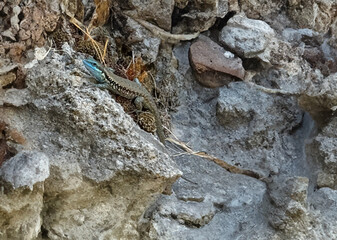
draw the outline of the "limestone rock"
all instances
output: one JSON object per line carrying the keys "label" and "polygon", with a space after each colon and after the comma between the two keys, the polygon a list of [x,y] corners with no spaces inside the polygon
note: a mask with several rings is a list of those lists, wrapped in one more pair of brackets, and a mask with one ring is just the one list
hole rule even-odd
{"label": "limestone rock", "polygon": [[41,231],[42,221],[43,221],[42,214],[44,204],[43,183],[37,183],[34,185],[34,189],[30,190],[26,188],[19,188],[14,190],[12,186],[3,183],[3,181],[0,181],[0,238],[5,240],[16,239],[30,240],[37,239]]}
{"label": "limestone rock", "polygon": [[299,104],[307,111],[311,113],[316,120],[320,121],[322,114],[335,110],[337,105],[337,95],[336,91],[337,73],[332,74],[327,77],[322,76],[320,72],[316,71],[311,75],[311,79],[315,80],[310,84],[305,92],[300,96],[299,100]]}
{"label": "limestone rock", "polygon": [[237,79],[243,79],[245,74],[241,59],[237,57],[235,57],[233,53],[227,51],[207,37],[202,37],[190,46],[189,56],[191,65],[194,70],[195,75],[197,80],[204,86],[213,88],[216,87],[220,87],[224,85],[228,85],[228,83]]}
{"label": "limestone rock", "polygon": [[335,17],[334,12],[337,7],[337,3],[332,0],[322,0],[324,1],[316,0],[308,0],[310,1],[302,0],[293,0],[289,2],[288,13],[290,17],[298,23],[300,27],[305,28],[310,28],[315,30],[319,32],[326,33],[329,29]]}
{"label": "limestone rock", "polygon": [[155,36],[148,30],[138,23],[130,18],[128,18],[127,21],[127,25],[126,30],[125,28],[127,38],[126,41],[131,45],[134,52],[139,53],[139,55],[143,56],[144,60],[150,63],[154,62],[157,58],[161,40],[159,37]]}
{"label": "limestone rock", "polygon": [[[324,168],[323,168],[327,174],[336,174],[337,172],[337,142],[335,129],[337,125],[337,121],[336,119],[332,119],[323,129],[323,131],[315,137],[315,141],[318,145],[318,147],[322,162]],[[334,188],[335,184],[329,184],[329,186]],[[320,178],[323,179],[322,175]]]}
{"label": "limestone rock", "polygon": [[[175,181],[181,173],[154,136],[141,130],[113,99],[108,91],[103,91],[93,86],[85,79],[71,74],[74,68],[83,68],[78,59],[71,68],[65,66],[68,60],[54,52],[29,70],[26,80],[27,87],[30,97],[24,106],[1,108],[0,120],[10,124],[11,128],[20,130],[26,138],[26,145],[14,144],[15,148],[25,150],[29,148],[36,152],[43,152],[49,159],[50,172],[48,177],[43,183],[43,188],[39,190],[44,197],[40,204],[38,213],[41,218],[34,227],[34,234],[38,234],[43,227],[46,236],[51,239],[68,238],[82,238],[133,239],[138,238],[137,223],[145,208],[155,200],[157,196]],[[5,179],[12,180],[16,187],[25,184],[33,185],[35,179],[28,178],[29,174],[36,169],[24,161],[20,154],[4,163],[5,173]],[[18,204],[26,196],[19,189],[14,191],[16,198],[13,204]],[[21,232],[13,232],[12,239],[21,239]],[[16,176],[24,168],[27,175],[22,175],[22,180]],[[0,223],[0,232],[6,232],[6,226]],[[15,164],[16,168],[11,165],[12,160],[17,160],[21,165]],[[11,215],[6,215],[2,221],[9,221]],[[25,214],[22,218],[26,219],[31,215]],[[0,210],[4,207],[0,200]]]}
{"label": "limestone rock", "polygon": [[[231,83],[229,88],[222,88],[221,87],[217,105],[217,117],[219,121],[223,126],[231,128],[236,128],[243,125],[245,122],[249,121],[251,131],[259,132],[267,128],[269,130],[276,130],[279,132],[286,130],[290,130],[293,126],[297,125],[302,119],[296,105],[291,100],[279,105],[277,98],[270,95],[249,87],[244,83]],[[281,123],[286,119],[291,119],[291,125],[286,126]]]}
{"label": "limestone rock", "polygon": [[240,3],[241,11],[245,13],[248,18],[255,19],[264,19],[273,18],[277,17],[278,14],[277,14],[284,5],[284,1],[275,0],[267,1],[259,1],[245,0],[241,0]]}
{"label": "limestone rock", "polygon": [[164,0],[146,1],[146,2],[139,0],[128,0],[123,4],[127,6],[126,8],[131,8],[126,11],[128,15],[148,21],[156,23],[158,27],[170,31],[171,27],[171,17],[173,10],[174,4],[174,0]]}
{"label": "limestone rock", "polygon": [[270,53],[271,49],[276,47],[277,43],[274,30],[266,23],[262,21],[258,20],[249,19],[240,15],[236,15],[230,19],[225,27],[221,31],[221,33],[218,40],[232,51],[236,53],[241,57],[248,58],[256,58],[260,59],[265,62],[269,62],[270,58]]}
{"label": "limestone rock", "polygon": [[16,188],[27,186],[32,189],[34,184],[38,182],[42,182],[49,177],[49,159],[45,154],[38,152],[22,151],[24,152],[19,153],[9,160],[4,163],[0,170],[0,176],[6,181],[12,184]]}
{"label": "limestone rock", "polygon": [[175,10],[172,15],[173,21],[172,32],[178,34],[185,33],[202,32],[206,31],[212,27],[215,22],[217,18],[223,18],[228,12],[228,1],[222,0],[215,1],[211,0],[206,0],[201,2],[197,1],[175,1],[176,6]]}

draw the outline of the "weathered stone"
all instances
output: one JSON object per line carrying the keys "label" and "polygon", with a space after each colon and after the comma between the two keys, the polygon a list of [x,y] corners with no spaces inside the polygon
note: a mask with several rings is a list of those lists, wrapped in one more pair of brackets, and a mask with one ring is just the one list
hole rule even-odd
{"label": "weathered stone", "polygon": [[330,174],[325,172],[321,172],[318,174],[317,181],[317,187],[319,188],[328,187],[332,189],[335,189],[337,185],[337,181],[336,174]]}
{"label": "weathered stone", "polygon": [[34,185],[34,189],[30,190],[26,188],[13,189],[12,187],[0,181],[0,238],[4,240],[19,239],[28,240],[37,239],[37,238],[41,231],[42,220],[42,213],[44,204],[43,183],[37,183]]}
{"label": "weathered stone", "polygon": [[285,39],[287,41],[291,43],[295,43],[300,44],[302,41],[303,43],[303,38],[309,38],[318,37],[319,35],[320,34],[310,29],[304,28],[306,29],[300,29],[286,28],[282,31],[282,35]]}
{"label": "weathered stone", "polygon": [[318,148],[320,153],[319,155],[323,157],[323,162],[322,162],[325,172],[329,174],[336,174],[337,172],[337,136],[335,130],[337,126],[337,119],[335,118],[328,123],[326,127],[323,128],[322,132],[315,137],[315,141],[318,145]]}
{"label": "weathered stone", "polygon": [[241,0],[239,4],[240,4],[240,10],[245,13],[248,18],[257,19],[263,19],[270,18],[268,17],[274,18],[278,16],[278,14],[277,14],[283,6],[284,6],[285,2],[284,0],[271,0],[267,1],[245,0]]}
{"label": "weathered stone", "polygon": [[23,151],[19,153],[9,160],[4,163],[0,169],[0,177],[6,181],[12,184],[14,188],[17,188],[25,186],[29,187],[32,191],[34,184],[38,182],[42,182],[49,177],[49,159],[45,154],[38,152]]}
{"label": "weathered stone", "polygon": [[[196,82],[188,61],[188,52],[191,42],[182,42],[174,46],[174,58],[170,46],[155,38],[151,33],[125,17],[124,11],[130,10],[137,14],[137,8],[146,12],[140,4],[136,7],[128,4],[137,1],[113,1],[112,25],[107,28],[117,42],[108,45],[116,55],[121,52],[131,56],[131,51],[152,63],[147,70],[151,72],[156,82],[159,106],[174,110],[165,115],[165,120],[171,119],[171,130],[178,139],[187,143],[195,153],[211,155],[232,165],[259,173],[264,179],[258,179],[228,172],[213,162],[182,151],[170,145],[164,151],[152,135],[140,130],[106,91],[95,88],[82,75],[81,55],[71,50],[71,39],[61,52],[50,51],[46,58],[29,65],[27,83],[21,86],[29,93],[23,102],[15,83],[0,89],[0,105],[6,93],[23,104],[7,104],[0,108],[0,122],[5,119],[9,129],[23,134],[25,141],[21,141],[15,134],[0,126],[0,159],[10,147],[16,152],[31,151],[46,153],[50,162],[50,176],[41,183],[35,183],[32,191],[25,187],[13,188],[11,184],[0,182],[0,239],[140,239],[149,240],[178,239],[229,239],[278,240],[337,239],[337,218],[335,213],[337,201],[336,168],[336,82],[336,30],[335,1],[328,0],[215,1],[180,1],[175,1],[175,9],[160,6],[158,1],[147,2],[144,6],[158,4],[147,16],[135,15],[174,33],[185,33],[209,29],[216,17],[221,17],[230,10],[265,22],[256,22],[259,27],[269,25],[275,34],[246,23],[237,35],[247,53],[252,53],[253,57],[241,55],[246,72],[244,82],[229,83],[229,89],[207,89]],[[20,28],[24,26],[23,37],[32,36],[24,42],[16,42],[0,35],[0,55],[17,59],[23,59],[25,51],[43,40],[46,31],[53,29],[55,21],[42,31],[40,25],[34,30],[35,20],[46,14],[40,9],[58,9],[60,0],[52,0],[53,7],[47,7],[46,2],[32,0],[29,6],[15,1],[3,0],[0,4],[0,20],[5,23],[0,31],[8,29],[12,15],[18,17]],[[158,197],[181,173],[168,155],[173,156],[176,163],[184,174],[172,187],[172,195]],[[249,34],[251,30],[259,43],[264,39],[266,31],[272,44],[257,44],[258,53],[250,52],[254,46]],[[19,68],[9,62],[0,66],[3,75],[13,69],[19,79]],[[84,1],[88,18],[93,8],[93,2]],[[227,120],[215,112],[220,102]],[[215,26],[206,35],[217,37],[219,29]],[[18,16],[11,10],[18,5],[23,10]],[[33,25],[29,24],[29,12],[37,8],[37,12],[32,12]],[[218,22],[225,24],[233,12]],[[325,72],[320,64],[328,66],[330,72]],[[14,16],[12,31],[18,21]],[[67,28],[67,21],[62,21],[62,27]],[[7,154],[4,161],[11,161]],[[309,111],[313,118],[301,109]]]}
{"label": "weathered stone", "polygon": [[298,23],[301,28],[310,28],[315,30],[319,32],[326,33],[329,29],[331,25],[335,18],[335,12],[337,8],[337,3],[333,0],[293,0],[289,2],[288,14],[291,18]]}
{"label": "weathered stone", "polygon": [[9,73],[2,75],[0,75],[0,88],[2,88],[10,84],[16,80],[16,74],[12,72],[9,72]]}
{"label": "weathered stone", "polygon": [[6,90],[3,99],[3,104],[5,104],[10,106],[14,106],[19,107],[17,106],[22,106],[28,103],[30,98],[29,91],[26,89],[17,89],[14,88]]}
{"label": "weathered stone", "polygon": [[[302,118],[299,110],[298,110],[292,99],[281,104],[277,101],[279,100],[273,96],[250,87],[243,83],[231,83],[229,88],[221,88],[220,91],[217,106],[217,119],[225,128],[236,128],[242,126],[245,122],[249,122],[251,130],[255,132],[263,131],[267,128],[269,130],[275,130],[279,132],[290,129],[301,122]],[[290,119],[291,125],[286,126],[281,123],[286,119]]]}
{"label": "weathered stone", "polygon": [[[85,79],[71,74],[75,66],[65,68],[67,61],[61,56],[55,53],[50,55],[29,70],[26,80],[27,86],[26,90],[30,95],[27,104],[18,108],[14,107],[0,108],[0,119],[11,124],[11,128],[19,129],[27,138],[25,145],[14,144],[15,148],[22,149],[30,148],[36,151],[45,153],[49,157],[50,173],[48,179],[44,181],[43,193],[44,199],[39,206],[40,225],[34,225],[35,233],[41,232],[41,225],[43,221],[44,235],[51,239],[67,238],[122,239],[138,239],[137,223],[145,208],[155,200],[157,196],[175,181],[181,173],[160,144],[155,140],[154,136],[141,130],[113,99],[108,91],[103,91],[86,83]],[[14,175],[8,169],[4,178],[13,181],[16,186],[21,186],[23,182],[32,185],[33,181],[23,175],[22,182],[15,171],[26,169],[27,174],[36,169],[27,164],[22,163],[22,167],[13,169]],[[13,206],[17,206],[24,197],[18,188]],[[23,239],[20,232],[14,233],[10,239]],[[12,215],[4,215],[3,221],[7,223]],[[17,156],[5,162],[3,168],[13,160],[21,156]],[[0,225],[0,232],[5,232],[6,225]],[[0,200],[0,209],[4,207]],[[80,64],[77,68],[84,68]],[[75,64],[81,63],[78,59]],[[30,215],[25,214],[25,219]],[[84,148],[79,146],[85,144]]]}
{"label": "weathered stone", "polygon": [[[124,4],[128,10],[126,11],[128,15],[148,21],[156,23],[160,28],[170,31],[171,27],[171,16],[173,11],[174,5],[174,0],[163,0],[147,1],[145,2],[141,0],[128,0],[122,4]],[[132,10],[129,10],[130,6]]]}
{"label": "weathered stone", "polygon": [[337,48],[337,18],[335,18],[335,19],[331,26],[331,35],[332,35],[330,40],[329,42],[332,47]]}
{"label": "weathered stone", "polygon": [[276,47],[277,43],[274,30],[266,23],[262,21],[258,20],[249,19],[240,15],[236,15],[230,19],[225,27],[221,31],[221,33],[218,40],[232,51],[236,53],[241,57],[248,58],[256,58],[260,59],[265,62],[269,62],[270,58],[270,50]]}
{"label": "weathered stone", "polygon": [[127,20],[127,26],[126,31],[128,31],[127,36],[128,36],[126,40],[129,45],[131,45],[132,48],[135,53],[137,53],[142,56],[145,61],[151,63],[155,61],[157,57],[161,41],[159,37],[153,36],[153,35],[150,31],[146,29],[137,22],[133,20],[129,17]]}
{"label": "weathered stone", "polygon": [[323,77],[320,72],[314,71],[316,72],[311,74],[311,79],[312,81],[304,93],[300,96],[299,100],[299,104],[300,104],[302,108],[311,113],[314,118],[319,121],[323,116],[322,114],[332,111],[336,108],[337,104],[337,73],[332,74],[327,77]]}
{"label": "weathered stone", "polygon": [[180,1],[175,1],[177,7],[173,13],[172,17],[173,21],[172,32],[177,34],[181,33],[202,32],[206,31],[211,28],[214,24],[217,18],[223,18],[228,12],[228,0],[220,0],[216,1],[210,0],[205,0],[201,2],[195,1],[182,1],[178,0]]}
{"label": "weathered stone", "polygon": [[271,213],[269,217],[271,225],[275,228],[281,230],[278,234],[280,236],[287,236],[292,239],[305,239],[306,236],[315,236],[315,232],[311,228],[312,217],[308,213],[310,212],[307,208],[308,204],[307,203],[308,179],[304,177],[295,177],[293,178],[283,179],[283,183],[278,182],[278,186],[274,186],[274,184],[271,184],[272,189],[273,189],[270,195],[274,204],[275,209],[271,209]]}
{"label": "weathered stone", "polygon": [[211,88],[220,87],[228,84],[228,83],[236,80],[236,78],[243,79],[245,74],[245,71],[242,65],[242,62],[240,58],[234,56],[231,52],[227,51],[213,41],[206,37],[202,37],[191,45],[189,53],[190,63],[194,71],[197,80],[203,85]]}

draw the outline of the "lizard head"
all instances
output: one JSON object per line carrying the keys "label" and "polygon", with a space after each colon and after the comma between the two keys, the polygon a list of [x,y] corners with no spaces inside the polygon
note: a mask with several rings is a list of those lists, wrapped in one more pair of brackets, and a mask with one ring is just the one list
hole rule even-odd
{"label": "lizard head", "polygon": [[104,66],[97,61],[93,59],[86,59],[82,61],[84,62],[83,63],[86,68],[95,79],[100,83],[104,83],[106,78],[105,77],[105,70]]}

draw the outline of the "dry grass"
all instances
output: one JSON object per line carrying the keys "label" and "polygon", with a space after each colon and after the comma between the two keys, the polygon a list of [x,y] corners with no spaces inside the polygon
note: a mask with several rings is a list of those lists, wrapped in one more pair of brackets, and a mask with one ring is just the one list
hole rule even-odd
{"label": "dry grass", "polygon": [[168,141],[176,145],[181,148],[184,152],[174,155],[175,156],[179,156],[187,154],[188,155],[192,155],[200,157],[208,160],[213,162],[223,168],[229,172],[237,174],[240,174],[252,177],[257,179],[262,180],[263,178],[260,174],[253,171],[239,168],[226,162],[225,161],[208,154],[205,152],[199,151],[195,151],[192,149],[185,143],[177,139],[169,138],[167,138]]}
{"label": "dry grass", "polygon": [[102,50],[101,50],[97,41],[93,39],[88,28],[86,27],[79,21],[75,18],[74,17],[69,20],[72,24],[73,24],[85,34],[90,40],[95,50],[95,51],[99,57],[100,62],[104,65],[106,65],[105,59],[107,51],[108,39],[107,39],[105,43],[103,53]]}

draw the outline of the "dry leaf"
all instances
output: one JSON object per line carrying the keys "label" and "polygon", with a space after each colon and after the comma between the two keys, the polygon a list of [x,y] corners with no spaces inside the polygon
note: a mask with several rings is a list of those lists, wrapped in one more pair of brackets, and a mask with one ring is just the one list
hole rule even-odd
{"label": "dry leaf", "polygon": [[131,63],[126,72],[127,77],[132,80],[136,78],[141,82],[144,82],[144,80],[147,76],[148,75],[146,70],[146,66],[145,65],[140,57],[137,57],[135,61]]}

